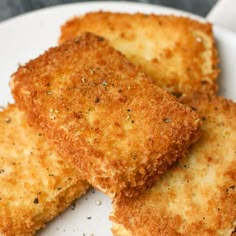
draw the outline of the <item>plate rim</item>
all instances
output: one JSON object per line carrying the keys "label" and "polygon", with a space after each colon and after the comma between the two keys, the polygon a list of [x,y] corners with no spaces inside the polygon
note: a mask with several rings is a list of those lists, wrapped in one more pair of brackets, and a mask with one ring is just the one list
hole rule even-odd
{"label": "plate rim", "polygon": [[[148,8],[153,7],[155,12],[158,7],[161,11],[166,12],[172,12],[183,15],[192,17],[197,18],[200,20],[206,21],[206,18],[205,18],[201,16],[190,12],[175,8],[151,3],[138,2],[124,1],[92,1],[86,2],[87,1],[83,2],[65,3],[49,6],[42,8],[32,10],[28,12],[21,13],[15,16],[0,21],[0,25],[3,24],[11,23],[11,21],[20,20],[22,19],[20,18],[30,17],[33,15],[37,14],[41,14],[48,11],[57,11],[63,8],[68,8],[80,6],[83,7],[88,6],[92,6],[96,5],[103,8],[109,8],[117,6],[129,5],[133,8],[134,7],[143,6],[141,7]],[[124,12],[130,12],[130,10],[125,10],[124,8]],[[140,13],[144,12],[141,8]],[[119,12],[121,11],[116,11]]]}
{"label": "plate rim", "polygon": [[14,16],[1,21],[0,22],[0,31],[6,27],[8,27],[12,24],[14,25],[20,21],[24,21],[30,18],[34,18],[42,14],[51,13],[59,11],[59,10],[67,8],[68,9],[76,7],[77,8],[81,7],[82,11],[90,12],[82,9],[91,6],[97,8],[97,10],[92,10],[91,12],[100,10],[105,11],[122,12],[119,10],[114,10],[115,6],[120,7],[125,4],[129,10],[125,9],[121,11],[128,12],[132,11],[132,8],[136,8],[141,7],[141,11],[133,11],[142,13],[148,11],[146,12],[151,12],[151,8],[153,8],[153,14],[160,14],[154,12],[160,11],[162,15],[171,14],[181,16],[190,17],[196,20],[203,22],[210,22],[213,26],[213,30],[220,31],[223,33],[225,33],[231,37],[236,37],[236,33],[231,30],[221,26],[199,15],[190,12],[175,8],[166,6],[159,5],[151,3],[138,2],[124,1],[91,1],[87,2],[65,3],[49,6],[42,8],[37,9]]}

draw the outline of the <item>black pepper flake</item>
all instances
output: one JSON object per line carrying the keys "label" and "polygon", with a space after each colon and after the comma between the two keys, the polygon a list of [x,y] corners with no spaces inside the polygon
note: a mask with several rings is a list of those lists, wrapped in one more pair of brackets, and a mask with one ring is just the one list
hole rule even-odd
{"label": "black pepper flake", "polygon": [[96,97],[94,102],[97,103],[99,103],[100,99],[97,97]]}
{"label": "black pepper flake", "polygon": [[170,123],[171,121],[171,119],[169,118],[165,118],[162,120],[166,123]]}
{"label": "black pepper flake", "polygon": [[134,119],[133,121],[132,119],[131,123],[135,123]]}
{"label": "black pepper flake", "polygon": [[60,187],[58,187],[57,190],[59,191],[63,188]]}
{"label": "black pepper flake", "polygon": [[34,199],[34,204],[38,204],[39,203],[39,199],[37,198]]}
{"label": "black pepper flake", "polygon": [[11,122],[11,118],[6,118],[5,121],[6,123],[10,123]]}
{"label": "black pepper flake", "polygon": [[104,38],[100,36],[97,37],[98,41],[104,41]]}
{"label": "black pepper flake", "polygon": [[206,119],[206,117],[202,117],[202,120],[205,121]]}
{"label": "black pepper flake", "polygon": [[98,200],[96,202],[97,207],[98,205],[99,207],[102,203],[102,201]]}
{"label": "black pepper flake", "polygon": [[0,169],[0,174],[5,172],[5,170],[4,169]]}
{"label": "black pepper flake", "polygon": [[71,210],[75,210],[76,206],[76,203],[72,203],[71,206]]}
{"label": "black pepper flake", "polygon": [[86,218],[89,219],[89,220],[93,218],[90,216]]}
{"label": "black pepper flake", "polygon": [[179,98],[183,95],[181,92],[172,92],[171,94],[176,97]]}
{"label": "black pepper flake", "polygon": [[80,43],[80,39],[79,38],[75,38],[74,41],[76,43]]}

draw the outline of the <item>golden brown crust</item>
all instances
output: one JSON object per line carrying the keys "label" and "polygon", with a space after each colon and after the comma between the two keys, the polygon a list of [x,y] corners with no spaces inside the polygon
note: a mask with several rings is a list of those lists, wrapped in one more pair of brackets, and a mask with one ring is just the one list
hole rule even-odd
{"label": "golden brown crust", "polygon": [[[114,235],[131,236],[178,235],[194,236],[197,235],[209,236],[214,235],[230,236],[236,225],[236,159],[236,125],[235,121],[236,113],[236,104],[223,98],[209,97],[198,96],[192,99],[185,100],[185,102],[195,108],[199,113],[203,121],[201,138],[191,147],[188,155],[184,158],[180,159],[176,165],[166,173],[162,175],[155,185],[141,196],[132,199],[124,198],[116,199],[114,203],[113,214],[111,217],[114,223],[113,231]],[[122,232],[128,232],[123,235]]]}
{"label": "golden brown crust", "polygon": [[112,46],[124,53],[131,62],[141,66],[142,70],[153,78],[156,83],[162,88],[178,96],[190,95],[196,92],[201,92],[204,94],[215,94],[217,88],[216,81],[219,71],[217,67],[218,59],[211,24],[199,22],[185,17],[180,17],[169,15],[154,15],[117,13],[105,12],[92,12],[80,17],[75,17],[67,21],[61,28],[61,34],[59,44],[77,36],[84,32],[91,32],[104,37],[108,39]]}
{"label": "golden brown crust", "polygon": [[12,83],[12,91],[18,105],[27,113],[29,121],[36,126],[41,128],[49,140],[53,140],[66,160],[71,157],[85,178],[94,186],[111,195],[123,193],[129,196],[138,193],[151,185],[155,180],[156,176],[164,172],[178,157],[183,155],[190,144],[199,137],[199,119],[197,114],[188,107],[177,102],[175,98],[155,85],[150,78],[129,62],[121,53],[110,47],[107,41],[102,38],[86,32],[80,37],[70,41],[58,47],[49,49],[45,54],[19,68],[13,76]]}
{"label": "golden brown crust", "polygon": [[43,136],[31,128],[26,122],[23,113],[18,110],[14,105],[11,105],[0,113],[0,209],[0,235],[7,236],[22,236],[33,235],[35,231],[43,227],[45,223],[52,219],[65,209],[73,201],[81,195],[84,194],[88,187],[86,182],[80,180],[77,172],[72,164],[66,164],[50,149]]}

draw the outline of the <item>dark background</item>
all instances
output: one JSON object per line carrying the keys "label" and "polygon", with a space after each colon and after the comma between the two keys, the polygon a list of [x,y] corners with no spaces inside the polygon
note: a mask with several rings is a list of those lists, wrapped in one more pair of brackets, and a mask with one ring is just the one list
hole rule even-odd
{"label": "dark background", "polygon": [[[61,4],[70,3],[81,2],[83,1],[73,0],[0,0],[0,21],[2,21],[14,16],[28,12],[34,10],[50,6]],[[183,10],[205,17],[212,7],[216,2],[218,0],[139,0],[133,2],[139,2],[150,3],[158,5],[166,6]]]}

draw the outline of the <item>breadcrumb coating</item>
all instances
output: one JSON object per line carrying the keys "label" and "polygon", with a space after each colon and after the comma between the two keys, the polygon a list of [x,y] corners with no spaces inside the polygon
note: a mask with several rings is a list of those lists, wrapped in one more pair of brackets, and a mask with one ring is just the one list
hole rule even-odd
{"label": "breadcrumb coating", "polygon": [[18,71],[13,75],[11,83],[13,95],[17,104],[26,114],[30,123],[41,130],[45,135],[56,147],[65,160],[72,159],[84,179],[88,180],[93,186],[112,196],[123,194],[127,196],[133,196],[143,191],[154,183],[158,175],[162,173],[180,157],[184,155],[190,144],[194,142],[199,136],[200,120],[196,112],[189,107],[178,103],[175,98],[155,85],[151,78],[142,72],[139,67],[135,66],[122,54],[110,46],[104,38],[89,33],[85,33],[79,37],[57,47],[50,49],[42,55],[23,66],[19,67]]}
{"label": "breadcrumb coating", "polygon": [[25,236],[34,235],[36,231],[45,226],[47,222],[55,217],[60,213],[76,199],[86,192],[88,185],[87,181],[82,181],[73,165],[68,163],[64,163],[62,159],[50,148],[42,134],[36,131],[27,124],[23,113],[14,105],[10,105],[0,113],[0,205],[0,236]]}

